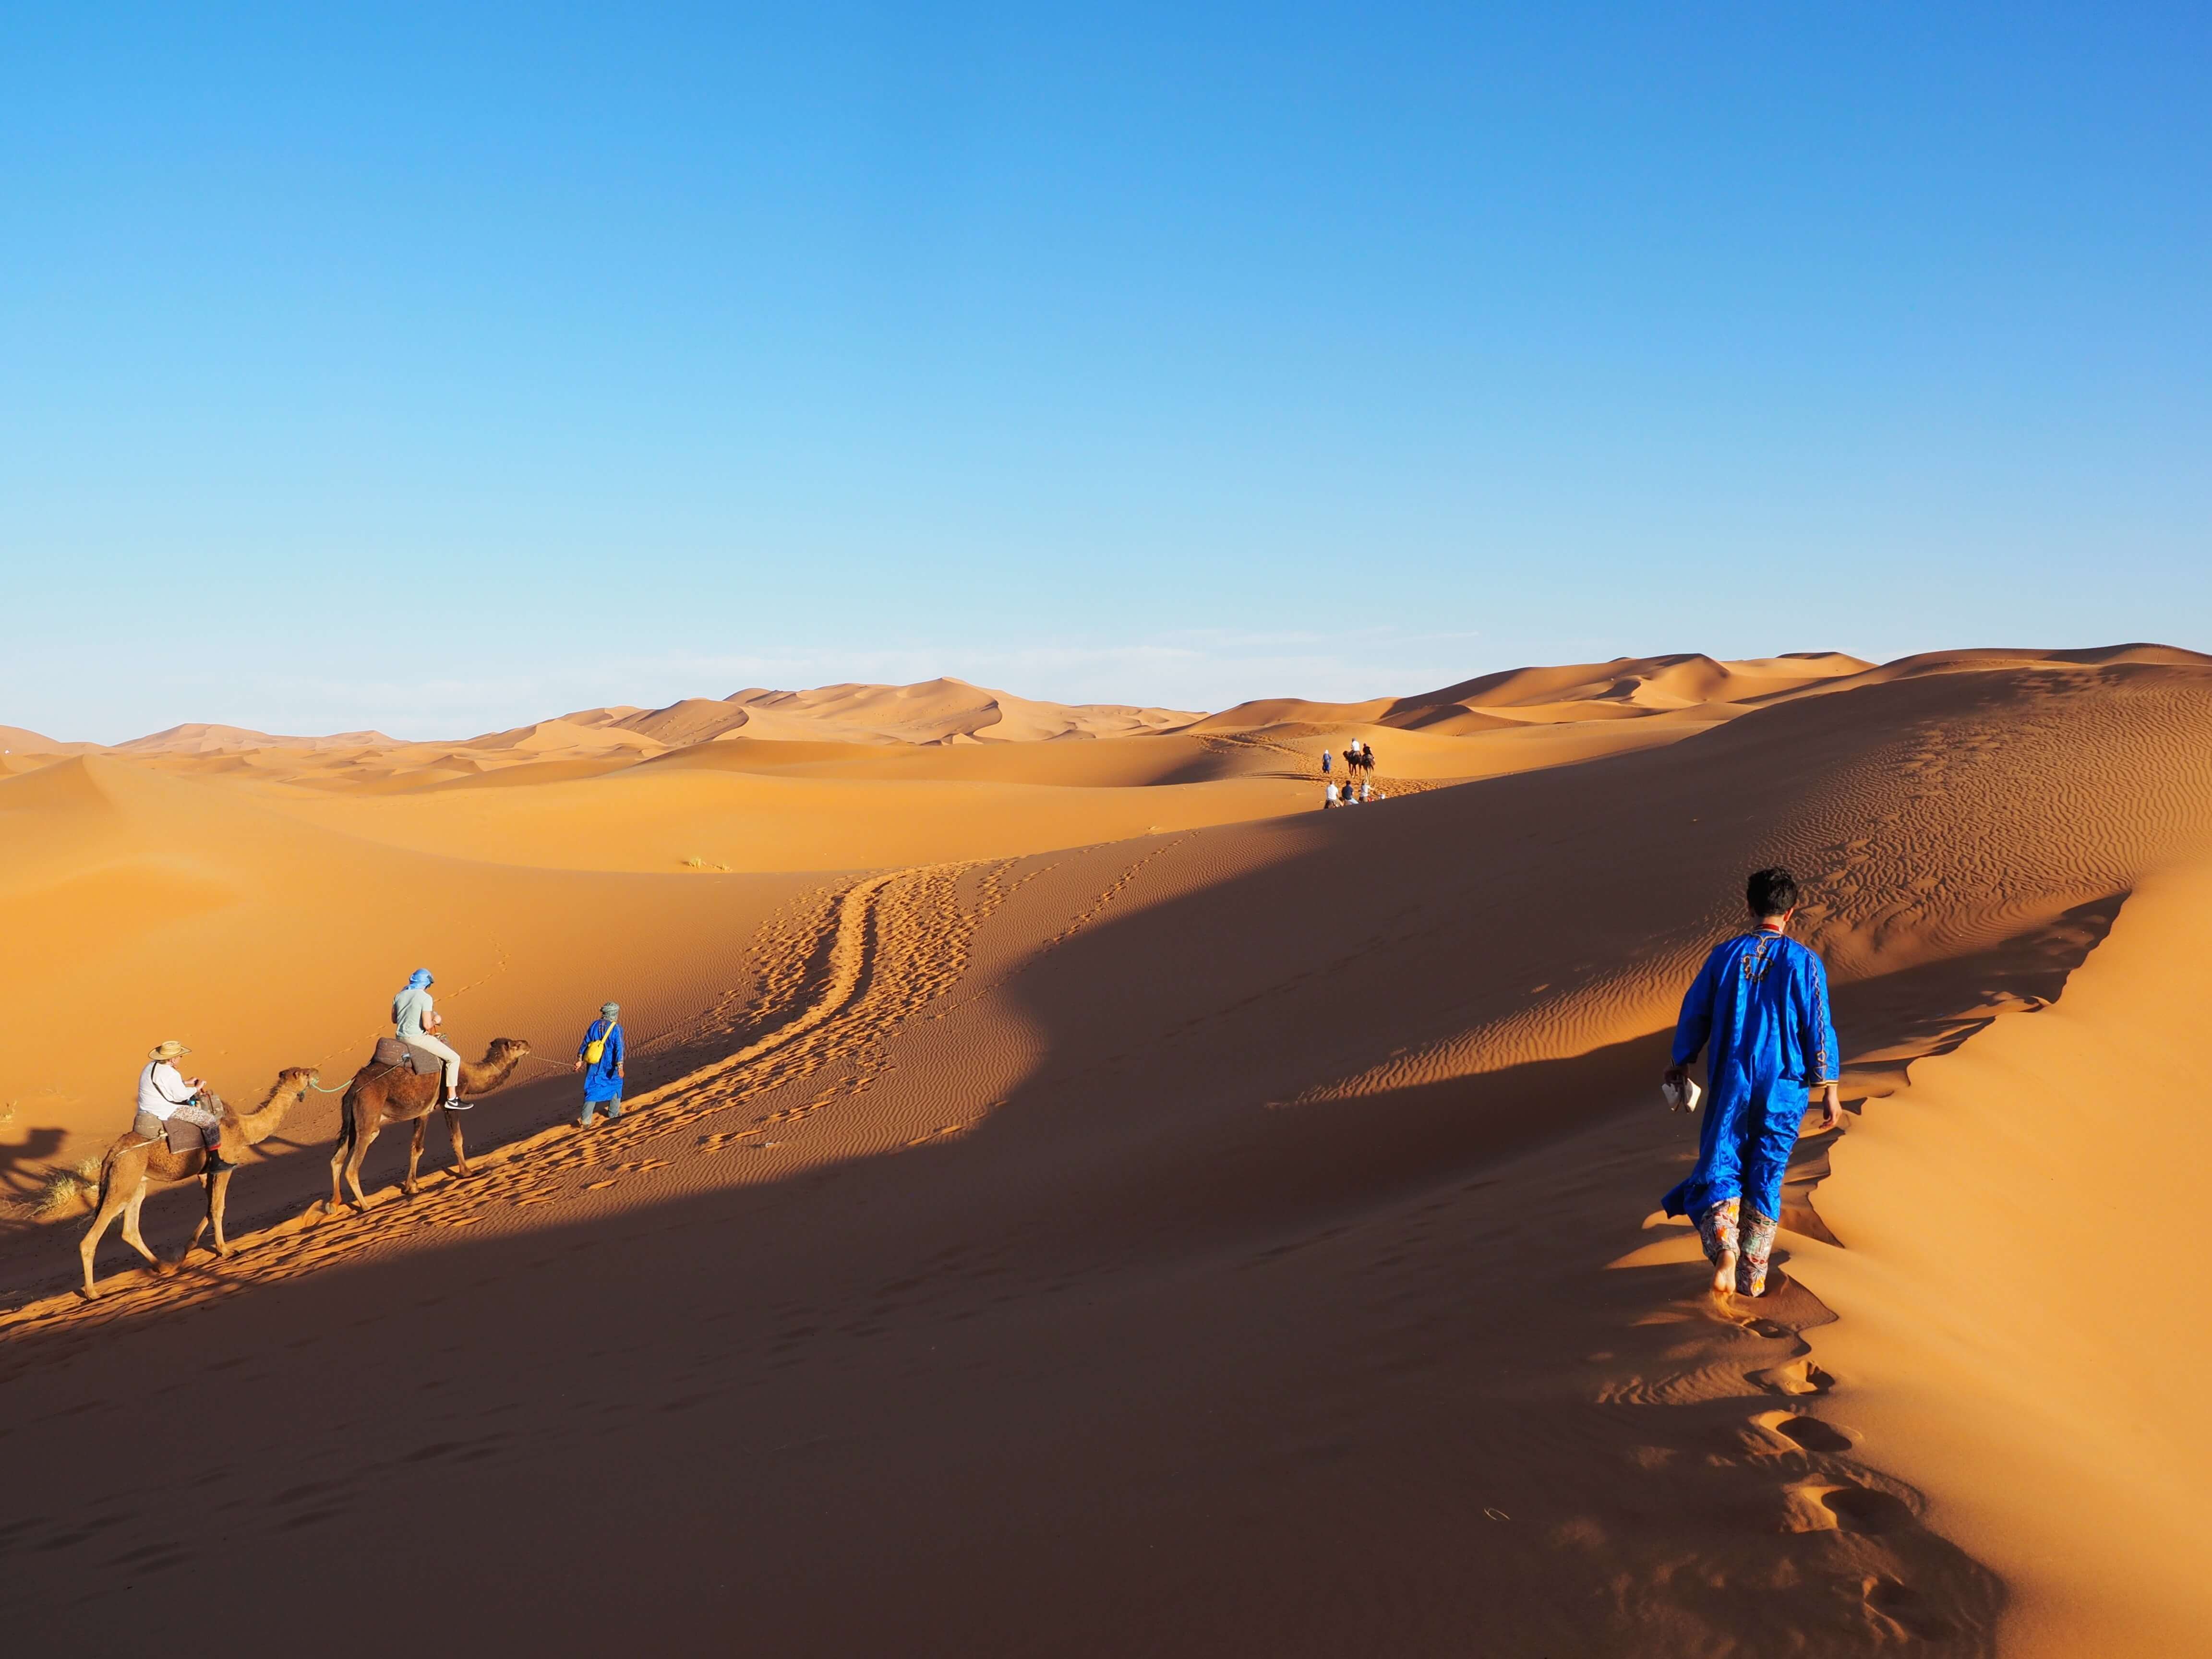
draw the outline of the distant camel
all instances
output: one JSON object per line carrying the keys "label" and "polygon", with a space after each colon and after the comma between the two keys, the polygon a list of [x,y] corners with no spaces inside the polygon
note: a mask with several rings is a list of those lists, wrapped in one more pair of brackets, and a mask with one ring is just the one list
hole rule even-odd
{"label": "distant camel", "polygon": [[[342,1200],[340,1182],[349,1187],[356,1208],[368,1207],[358,1176],[368,1148],[382,1127],[411,1120],[414,1129],[404,1189],[410,1198],[417,1192],[416,1173],[422,1152],[428,1115],[434,1109],[443,1112],[450,1131],[456,1176],[468,1177],[459,1115],[439,1105],[442,1087],[441,1073],[417,1073],[405,1063],[386,1064],[373,1060],[359,1070],[344,1092],[337,1143],[331,1161],[332,1192],[327,1208],[334,1212]],[[459,1068],[460,1093],[476,1096],[501,1086],[529,1052],[529,1044],[522,1039],[501,1038],[492,1041],[482,1062],[463,1062]]]}
{"label": "distant camel", "polygon": [[[227,1189],[233,1170],[226,1167],[208,1174],[206,1152],[173,1152],[164,1139],[148,1141],[132,1132],[115,1139],[103,1158],[97,1192],[97,1212],[80,1245],[86,1298],[96,1297],[93,1259],[101,1237],[120,1213],[123,1238],[159,1273],[169,1273],[188,1255],[211,1224],[217,1256],[230,1255],[224,1224]],[[317,1075],[311,1067],[283,1070],[259,1109],[242,1116],[209,1091],[201,1098],[219,1117],[218,1146],[225,1158],[234,1165],[246,1148],[264,1140],[280,1127],[287,1113],[303,1100]],[[140,1229],[140,1211],[150,1186],[183,1182],[207,1175],[207,1208],[176,1263],[160,1261],[143,1242]]]}

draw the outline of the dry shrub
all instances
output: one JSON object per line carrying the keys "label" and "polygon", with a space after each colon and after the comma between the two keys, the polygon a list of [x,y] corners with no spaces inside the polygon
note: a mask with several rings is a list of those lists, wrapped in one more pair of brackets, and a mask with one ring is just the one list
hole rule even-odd
{"label": "dry shrub", "polygon": [[62,1218],[91,1208],[96,1204],[101,1165],[98,1159],[86,1158],[69,1167],[49,1170],[29,1205],[33,1214],[41,1219]]}

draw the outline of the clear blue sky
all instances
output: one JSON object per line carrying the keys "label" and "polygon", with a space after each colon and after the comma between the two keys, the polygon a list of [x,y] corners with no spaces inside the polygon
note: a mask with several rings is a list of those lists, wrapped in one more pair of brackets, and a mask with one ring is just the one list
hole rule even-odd
{"label": "clear blue sky", "polygon": [[1878,658],[1955,644],[2212,641],[2212,16],[2200,5],[1392,4],[917,6],[113,5],[87,0],[0,9],[0,549],[9,618],[0,721],[112,740],[183,720],[453,735],[582,705],[949,672],[1036,696],[1216,707],[1249,695],[1407,692],[1520,661],[1838,647]]}

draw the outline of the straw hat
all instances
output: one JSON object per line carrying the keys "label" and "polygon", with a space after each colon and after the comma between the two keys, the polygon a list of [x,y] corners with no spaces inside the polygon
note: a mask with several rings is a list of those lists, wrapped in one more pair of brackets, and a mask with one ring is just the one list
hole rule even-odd
{"label": "straw hat", "polygon": [[173,1060],[192,1051],[175,1039],[169,1039],[163,1042],[149,1051],[149,1059],[157,1061]]}

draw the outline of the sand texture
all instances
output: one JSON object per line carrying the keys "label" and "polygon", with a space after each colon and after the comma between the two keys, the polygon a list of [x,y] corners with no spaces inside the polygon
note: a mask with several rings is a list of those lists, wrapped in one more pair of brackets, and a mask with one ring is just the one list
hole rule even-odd
{"label": "sand texture", "polygon": [[[21,1203],[0,1237],[0,1611],[21,1651],[190,1652],[203,1607],[227,1650],[1065,1656],[2167,1656],[2212,1650],[2212,1442],[2192,1395],[2208,1353],[2201,941],[2212,921],[2212,659],[2168,647],[1945,653],[1878,666],[1833,653],[1729,662],[1688,655],[1521,671],[1352,704],[1272,698],[1217,714],[1040,703],[945,679],[591,710],[456,743],[283,737],[196,725],[107,748],[0,730],[0,1182]],[[27,1200],[121,1129],[145,1048],[173,1034],[227,1100],[250,1108],[288,1065],[338,1085],[367,1060],[392,991],[427,963],[459,1048],[525,1038],[532,1059],[465,1121],[474,1176],[455,1179],[440,1130],[417,1196],[401,1194],[404,1127],[371,1147],[367,1212],[324,1210],[338,1096],[312,1093],[231,1183],[232,1252],[150,1272],[110,1234],[96,1302],[76,1293],[81,1209],[33,1220]],[[1656,1213],[1695,1146],[1655,1088],[1684,983],[1737,918],[1743,872],[1778,860],[1808,888],[1798,932],[1829,963],[1846,1058],[1846,1127],[1801,1142],[1771,1294],[1717,1299],[1690,1230]],[[581,1133],[566,1060],[606,997],[634,1036],[626,1116]],[[1376,746],[1384,806],[1321,811],[1320,755],[1359,736]],[[148,1239],[173,1256],[198,1202],[187,1187],[148,1202]]]}

